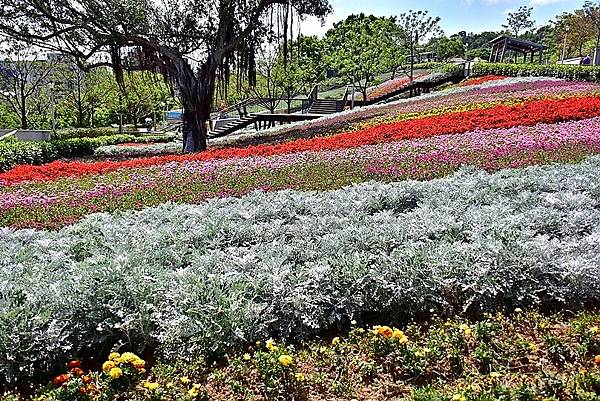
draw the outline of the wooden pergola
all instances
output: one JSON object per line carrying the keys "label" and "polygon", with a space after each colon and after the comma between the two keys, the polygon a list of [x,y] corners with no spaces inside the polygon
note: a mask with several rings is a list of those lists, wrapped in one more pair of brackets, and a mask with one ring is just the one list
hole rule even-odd
{"label": "wooden pergola", "polygon": [[523,54],[523,61],[526,62],[528,54],[530,57],[530,62],[533,63],[534,61],[535,54],[538,53],[538,61],[541,65],[542,61],[543,51],[546,47],[544,45],[529,41],[505,36],[501,36],[489,42],[491,46],[491,52],[489,60],[491,62],[503,62],[507,50],[518,52]]}

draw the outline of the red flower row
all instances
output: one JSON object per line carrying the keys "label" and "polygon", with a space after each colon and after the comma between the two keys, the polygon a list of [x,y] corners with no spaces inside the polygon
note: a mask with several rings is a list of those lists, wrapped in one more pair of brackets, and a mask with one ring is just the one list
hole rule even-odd
{"label": "red flower row", "polygon": [[470,86],[482,84],[486,82],[500,80],[508,78],[505,76],[487,75],[489,76],[485,76],[471,79],[461,82],[458,86]]}
{"label": "red flower row", "polygon": [[119,161],[111,161],[92,163],[71,162],[67,163],[59,161],[40,166],[22,165],[0,175],[0,182],[9,185],[25,181],[47,181],[62,177],[94,174],[112,171],[122,168],[135,168],[163,164],[174,161],[222,159],[235,157],[262,156],[331,149],[350,148],[370,144],[439,135],[461,133],[481,129],[506,128],[517,126],[530,126],[540,123],[554,123],[564,121],[585,119],[600,115],[600,97],[588,96],[575,98],[531,100],[522,104],[508,106],[502,105],[484,109],[453,113],[381,125],[360,131],[340,134],[328,137],[319,137],[307,139],[301,139],[286,143],[271,145],[267,144],[240,148],[224,148],[191,155],[177,155]]}

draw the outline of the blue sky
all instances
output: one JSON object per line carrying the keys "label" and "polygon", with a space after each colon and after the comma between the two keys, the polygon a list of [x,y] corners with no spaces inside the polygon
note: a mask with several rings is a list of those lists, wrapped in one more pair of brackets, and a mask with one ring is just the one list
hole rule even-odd
{"label": "blue sky", "polygon": [[330,0],[335,12],[327,18],[325,27],[321,27],[319,22],[315,20],[308,20],[303,25],[303,31],[307,34],[317,34],[321,36],[333,23],[343,19],[351,14],[363,12],[380,16],[386,16],[397,15],[410,9],[419,10],[429,10],[432,15],[441,16],[441,25],[448,36],[462,30],[469,32],[479,32],[487,30],[499,30],[506,19],[507,12],[516,9],[522,5],[528,5],[534,7],[533,18],[538,26],[545,23],[556,15],[565,11],[571,11],[582,6],[584,0],[457,0],[453,1],[439,0]]}

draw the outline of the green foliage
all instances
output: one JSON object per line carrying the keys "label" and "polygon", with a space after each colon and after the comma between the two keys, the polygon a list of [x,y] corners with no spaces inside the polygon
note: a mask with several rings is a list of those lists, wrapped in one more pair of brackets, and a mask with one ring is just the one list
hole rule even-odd
{"label": "green foliage", "polygon": [[0,103],[0,129],[14,129],[19,128],[20,124],[19,118],[14,112],[10,110],[4,105]]}
{"label": "green foliage", "polygon": [[439,59],[443,60],[447,60],[454,57],[463,57],[465,53],[464,45],[461,39],[456,37],[452,38],[448,38],[444,36],[439,39],[436,48],[436,52]]}
{"label": "green foliage", "polygon": [[114,135],[117,133],[115,128],[109,127],[102,127],[98,128],[83,128],[67,129],[59,130],[52,134],[52,139],[55,140],[61,139],[80,138],[94,138],[104,136],[109,136]]}
{"label": "green foliage", "polygon": [[478,63],[473,68],[473,76],[497,75],[512,76],[546,76],[570,80],[596,82],[600,82],[600,66],[588,66],[570,65],[554,64],[542,65],[534,64]]}
{"label": "green foliage", "polygon": [[399,31],[394,19],[382,18],[361,14],[350,16],[345,20],[335,24],[333,28],[326,33],[325,40],[330,56],[329,62],[339,75],[353,81],[359,91],[366,97],[366,91],[373,81],[375,74],[388,71],[400,64],[400,56],[404,53],[398,43]]}
{"label": "green foliage", "polygon": [[408,75],[412,80],[414,69],[414,63],[417,51],[421,41],[425,38],[431,36],[436,36],[442,32],[439,26],[440,18],[429,16],[427,11],[416,11],[410,10],[409,12],[402,14],[398,17],[398,25],[400,29],[400,42],[408,57],[408,63],[410,63],[410,69]]}
{"label": "green foliage", "polygon": [[507,23],[502,27],[509,30],[516,38],[524,30],[532,29],[535,23],[531,18],[531,14],[534,7],[522,6],[518,10],[509,13],[507,19]]}
{"label": "green foliage", "polygon": [[315,36],[301,36],[296,41],[291,43],[289,49],[287,63],[281,50],[274,71],[276,79],[286,95],[289,95],[294,92],[303,93],[307,95],[310,91],[313,85],[324,80],[325,78],[326,67],[325,44]]}

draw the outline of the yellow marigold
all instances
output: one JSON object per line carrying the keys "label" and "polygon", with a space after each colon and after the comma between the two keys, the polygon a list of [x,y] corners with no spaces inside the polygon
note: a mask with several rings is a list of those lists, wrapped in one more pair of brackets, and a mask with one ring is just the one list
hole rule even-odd
{"label": "yellow marigold", "polygon": [[199,384],[193,384],[191,388],[188,391],[188,395],[192,397],[193,398],[197,397],[199,395],[199,391],[201,387],[201,385]]}
{"label": "yellow marigold", "polygon": [[472,331],[470,327],[469,326],[465,324],[461,324],[459,327],[459,330],[463,331],[466,336],[467,336],[471,335]]}
{"label": "yellow marigold", "polygon": [[119,361],[121,363],[131,363],[140,359],[138,356],[133,353],[129,352],[125,352],[120,356]]}
{"label": "yellow marigold", "polygon": [[107,373],[113,368],[116,367],[116,363],[111,360],[104,362],[102,366],[102,370]]}
{"label": "yellow marigold", "polygon": [[529,347],[531,352],[533,353],[537,353],[538,349],[539,349],[537,344],[536,344],[532,342],[530,344],[529,342]]}
{"label": "yellow marigold", "polygon": [[466,397],[464,395],[460,394],[454,394],[452,398],[453,401],[466,401]]}
{"label": "yellow marigold", "polygon": [[392,337],[394,333],[392,329],[388,326],[375,326],[373,330],[374,330],[375,333],[382,336],[386,338],[390,338]]}
{"label": "yellow marigold", "polygon": [[288,355],[281,355],[278,359],[279,363],[284,366],[286,367],[291,365],[294,361],[292,356]]}
{"label": "yellow marigold", "polygon": [[598,333],[599,329],[597,326],[594,326],[589,329],[589,332],[593,334],[594,334]]}
{"label": "yellow marigold", "polygon": [[117,367],[115,367],[111,369],[110,370],[108,373],[111,378],[116,379],[120,378],[121,377],[123,373],[121,369]]}
{"label": "yellow marigold", "polygon": [[500,378],[502,375],[498,372],[491,372],[490,375],[491,378],[494,379]]}
{"label": "yellow marigold", "polygon": [[242,358],[243,358],[243,360],[247,361],[251,360],[251,355],[247,353],[245,354],[244,354]]}
{"label": "yellow marigold", "polygon": [[299,382],[304,382],[305,380],[305,375],[302,373],[296,373],[295,376],[296,381]]}
{"label": "yellow marigold", "polygon": [[189,384],[190,383],[190,379],[186,376],[184,376],[180,378],[180,382],[185,385]]}
{"label": "yellow marigold", "polygon": [[159,383],[155,382],[150,382],[147,381],[143,382],[143,387],[151,391],[153,391],[157,389],[160,385]]}
{"label": "yellow marigold", "polygon": [[120,358],[120,354],[115,352],[109,354],[108,359],[110,361],[114,361]]}
{"label": "yellow marigold", "polygon": [[137,359],[137,360],[131,362],[132,366],[137,370],[141,370],[141,369],[145,368],[145,361],[141,359]]}
{"label": "yellow marigold", "polygon": [[274,344],[276,344],[274,340],[273,339],[269,339],[268,341],[267,339],[266,345],[265,345],[268,350],[272,352],[274,352],[278,350],[278,347]]}
{"label": "yellow marigold", "polygon": [[404,344],[408,342],[408,339],[404,332],[398,329],[394,329],[392,334],[392,338],[400,342],[400,344]]}
{"label": "yellow marigold", "polygon": [[335,346],[339,345],[340,343],[340,338],[338,337],[336,337],[332,339],[332,345]]}

